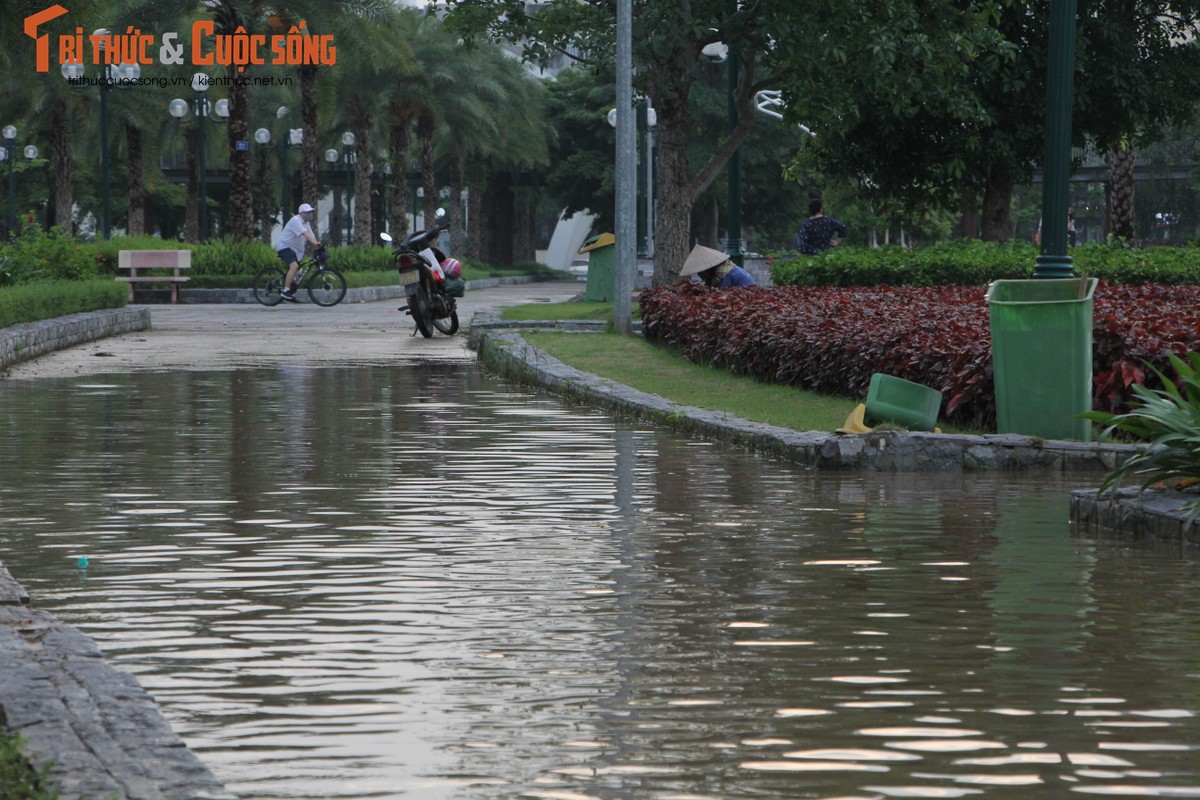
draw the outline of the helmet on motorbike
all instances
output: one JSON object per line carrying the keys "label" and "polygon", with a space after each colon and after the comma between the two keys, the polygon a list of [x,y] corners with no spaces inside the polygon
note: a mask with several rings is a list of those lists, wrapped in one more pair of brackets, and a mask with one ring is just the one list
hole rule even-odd
{"label": "helmet on motorbike", "polygon": [[447,258],[440,263],[447,278],[460,278],[462,271],[462,265],[457,259],[451,258]]}

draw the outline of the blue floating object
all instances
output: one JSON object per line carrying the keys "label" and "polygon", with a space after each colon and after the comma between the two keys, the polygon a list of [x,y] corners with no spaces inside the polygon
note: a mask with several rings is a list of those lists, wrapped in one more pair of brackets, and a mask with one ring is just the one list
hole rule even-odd
{"label": "blue floating object", "polygon": [[89,565],[89,561],[86,556],[82,556],[77,559],[77,567],[80,569],[86,569]]}

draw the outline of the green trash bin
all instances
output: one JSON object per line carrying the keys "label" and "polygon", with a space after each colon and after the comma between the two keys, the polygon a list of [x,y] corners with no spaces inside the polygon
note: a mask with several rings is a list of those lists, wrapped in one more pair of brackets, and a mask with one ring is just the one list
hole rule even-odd
{"label": "green trash bin", "polygon": [[1072,278],[1066,279],[1000,280],[991,283],[986,296],[989,307],[998,431],[1055,439],[1090,440],[1091,422],[1073,417],[1092,408],[1092,308],[1096,279]]}
{"label": "green trash bin", "polygon": [[615,236],[611,233],[602,233],[585,241],[579,253],[588,253],[588,269],[585,293],[585,300],[592,302],[608,302],[614,300],[615,294]]}

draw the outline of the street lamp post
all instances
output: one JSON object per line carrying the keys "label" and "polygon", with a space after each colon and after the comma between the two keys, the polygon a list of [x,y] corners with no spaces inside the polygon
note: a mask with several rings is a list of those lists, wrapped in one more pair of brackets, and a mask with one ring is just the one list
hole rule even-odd
{"label": "street lamp post", "polygon": [[[337,226],[337,236],[333,238],[335,243],[339,243],[343,228],[341,219],[338,218],[341,212],[338,190],[333,186],[334,207],[333,212],[334,222]],[[339,158],[339,152],[334,148],[330,148],[325,151],[325,158],[330,167],[331,185],[333,184],[332,176],[334,175],[333,169]],[[330,231],[331,237],[334,231],[331,224]]]}
{"label": "street lamp post", "polygon": [[346,131],[341,138],[343,146],[343,159],[347,171],[349,188],[346,202],[347,220],[347,244],[352,244],[353,236],[353,205],[355,189],[355,182],[354,165],[357,159],[354,150],[356,138],[352,132]]}
{"label": "street lamp post", "polygon": [[[741,267],[743,258],[741,235],[740,165],[740,147],[730,157],[728,163],[728,175],[726,251],[732,261]],[[725,62],[727,70],[727,109],[728,131],[731,135],[738,125],[739,117],[736,101],[736,93],[741,59],[723,42],[714,42],[703,47],[702,54],[713,63]]]}
{"label": "street lamp post", "polygon": [[[197,151],[199,175],[199,206],[200,240],[205,240],[208,234],[207,215],[207,188],[205,131],[206,123],[210,118],[210,112],[215,114],[211,121],[223,123],[229,119],[229,101],[225,99],[218,100],[214,105],[207,101],[206,93],[209,87],[209,77],[203,73],[195,73],[192,78],[193,100],[191,111],[197,122]],[[175,99],[168,105],[171,115],[182,121],[187,116],[189,108],[186,102],[180,99]]]}
{"label": "street lamp post", "polygon": [[6,232],[8,237],[12,236],[15,225],[15,197],[13,163],[15,159],[15,145],[18,132],[14,126],[8,125],[3,128],[2,132],[5,144],[4,150],[8,173],[7,198],[7,221]]}
{"label": "street lamp post", "polygon": [[1076,31],[1076,0],[1052,0],[1050,7],[1049,53],[1047,81],[1045,159],[1044,163],[1041,255],[1037,256],[1034,271],[1034,278],[1071,278],[1074,274],[1072,259],[1068,254],[1067,216],[1068,212],[1072,123],[1073,83]]}

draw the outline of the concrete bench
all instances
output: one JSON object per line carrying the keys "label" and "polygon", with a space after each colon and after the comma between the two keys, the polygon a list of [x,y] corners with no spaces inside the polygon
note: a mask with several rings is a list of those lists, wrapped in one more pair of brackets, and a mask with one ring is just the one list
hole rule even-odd
{"label": "concrete bench", "polygon": [[171,303],[178,304],[179,285],[190,280],[188,276],[181,274],[181,270],[190,269],[192,252],[188,250],[119,250],[119,269],[129,271],[128,275],[118,275],[116,280],[129,283],[129,303],[134,301],[135,284],[169,284],[171,292]]}

